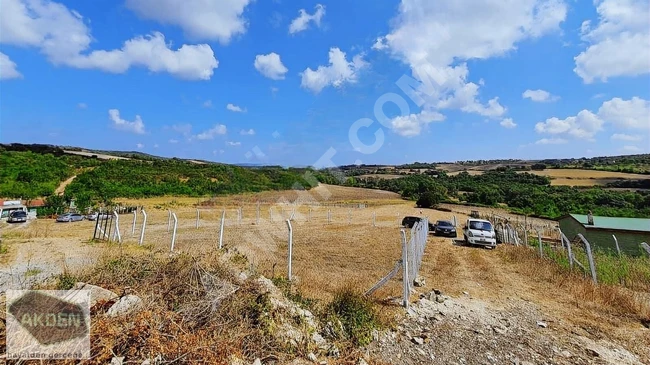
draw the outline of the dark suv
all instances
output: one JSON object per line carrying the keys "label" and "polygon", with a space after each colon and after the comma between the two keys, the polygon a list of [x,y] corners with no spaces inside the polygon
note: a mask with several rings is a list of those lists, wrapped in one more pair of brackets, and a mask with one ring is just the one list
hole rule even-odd
{"label": "dark suv", "polygon": [[17,223],[26,222],[27,220],[27,214],[25,211],[20,210],[18,211],[12,211],[7,219],[8,224],[9,223]]}
{"label": "dark suv", "polygon": [[[402,226],[409,228],[410,228],[414,227],[416,223],[421,221],[423,219],[420,217],[411,216],[407,216],[403,218],[402,222]],[[433,233],[434,228],[433,224],[429,222],[429,231]]]}

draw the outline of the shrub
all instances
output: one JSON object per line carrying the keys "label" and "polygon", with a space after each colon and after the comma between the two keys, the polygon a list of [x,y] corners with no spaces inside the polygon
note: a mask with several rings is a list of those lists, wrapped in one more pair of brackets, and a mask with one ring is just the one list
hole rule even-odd
{"label": "shrub", "polygon": [[346,286],[336,292],[333,300],[327,305],[326,312],[326,319],[334,324],[341,323],[343,333],[337,334],[352,342],[353,346],[364,346],[368,344],[372,341],[372,331],[379,326],[378,316],[374,304],[367,298],[349,286]]}

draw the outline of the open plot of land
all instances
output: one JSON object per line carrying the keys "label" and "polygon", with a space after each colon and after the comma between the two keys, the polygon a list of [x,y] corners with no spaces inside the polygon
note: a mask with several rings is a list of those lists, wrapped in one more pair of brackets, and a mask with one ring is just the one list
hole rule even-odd
{"label": "open plot of land", "polygon": [[128,160],[129,158],[111,155],[94,153],[92,152],[80,151],[64,150],[65,153],[70,154],[81,155],[79,156],[90,157],[95,156],[99,159],[110,160]]}
{"label": "open plot of land", "polygon": [[[136,226],[132,227],[133,215],[120,215],[121,243],[88,243],[95,228],[94,222],[55,223],[51,220],[33,221],[26,225],[2,225],[2,244],[9,249],[0,262],[0,269],[9,282],[1,283],[5,289],[13,283],[25,283],[26,278],[36,281],[61,271],[65,265],[72,269],[81,268],[107,252],[123,250],[149,250],[163,254],[169,251],[173,230],[167,209],[175,213],[178,220],[174,250],[194,254],[215,250],[219,243],[220,216],[225,209],[224,254],[232,264],[269,277],[284,276],[287,272],[287,219],[293,215],[293,273],[297,279],[297,286],[306,297],[327,301],[342,285],[351,284],[361,290],[367,289],[392,269],[401,255],[400,222],[404,215],[426,215],[432,220],[457,218],[460,223],[468,216],[461,208],[450,212],[414,208],[413,203],[401,200],[396,194],[378,191],[343,187],[321,186],[309,192],[312,200],[333,204],[329,206],[285,203],[303,197],[303,192],[271,192],[216,198],[212,209],[203,208],[198,211],[193,205],[201,201],[196,198],[157,198],[129,202],[143,205],[148,215],[143,247],[137,245],[142,232],[142,216],[137,216]],[[613,298],[611,306],[594,298],[597,289],[576,279],[558,279],[549,274],[547,266],[513,258],[510,247],[503,246],[490,250],[453,245],[451,239],[431,237],[424,255],[421,273],[427,284],[417,291],[425,294],[435,288],[454,297],[462,297],[466,291],[474,302],[458,301],[467,308],[482,308],[485,313],[515,311],[526,336],[509,337],[468,330],[468,340],[454,348],[445,349],[447,354],[475,354],[475,342],[486,337],[496,356],[523,345],[519,360],[536,362],[535,351],[550,351],[539,356],[553,363],[643,363],[650,358],[650,332],[639,323],[636,313],[626,313],[624,309],[613,309],[617,303]],[[596,357],[578,346],[585,341],[591,341],[619,353],[630,351],[624,358]],[[394,348],[373,347],[373,353],[391,363],[422,363],[416,350],[397,360],[389,350]],[[400,296],[402,284],[396,278],[375,294],[377,298]],[[573,357],[560,361],[556,359],[555,349],[570,349]],[[463,329],[477,325],[465,314],[461,314]],[[350,208],[343,205],[351,202],[369,202],[367,208]],[[533,333],[547,341],[539,348],[532,345]],[[450,327],[447,331],[442,327],[435,330],[452,336],[460,327]],[[476,353],[477,358],[466,358],[471,363],[480,363],[485,355]],[[549,327],[541,330],[535,320],[545,320]],[[541,220],[535,223],[552,225],[552,222]],[[449,341],[441,337],[438,347]]]}
{"label": "open plot of land", "polygon": [[546,169],[542,171],[527,171],[530,173],[542,176],[547,176],[551,178],[551,185],[558,185],[581,186],[605,185],[608,183],[620,180],[635,180],[650,179],[650,175],[636,174],[615,172],[594,170],[574,169]]}

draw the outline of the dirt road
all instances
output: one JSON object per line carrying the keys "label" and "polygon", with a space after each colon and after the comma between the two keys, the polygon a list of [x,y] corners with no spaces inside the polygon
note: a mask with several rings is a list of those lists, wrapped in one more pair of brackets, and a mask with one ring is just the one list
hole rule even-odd
{"label": "dirt road", "polygon": [[[403,320],[398,330],[381,335],[369,348],[371,354],[392,364],[414,364],[432,362],[466,364],[536,364],[541,363],[564,364],[650,364],[650,331],[637,320],[609,314],[607,310],[580,298],[570,286],[560,286],[548,281],[533,267],[527,267],[515,262],[507,262],[505,251],[512,248],[501,246],[494,250],[462,246],[449,239],[433,238],[428,245],[423,261],[421,273],[426,280],[426,287],[416,288],[423,298],[415,302],[407,318]],[[435,289],[441,291],[442,295],[429,294]]]}
{"label": "dirt road", "polygon": [[61,183],[55,190],[55,194],[57,195],[61,195],[65,192],[65,188],[78,176],[75,175],[71,177],[62,182]]}

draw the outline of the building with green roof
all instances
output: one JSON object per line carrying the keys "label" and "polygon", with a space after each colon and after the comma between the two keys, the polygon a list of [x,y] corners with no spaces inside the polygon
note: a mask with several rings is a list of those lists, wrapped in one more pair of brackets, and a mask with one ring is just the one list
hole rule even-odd
{"label": "building with green roof", "polygon": [[579,233],[583,235],[595,249],[608,250],[616,252],[615,236],[622,253],[630,255],[641,255],[640,243],[645,242],[650,243],[650,219],[642,218],[629,218],[611,217],[593,216],[593,224],[588,223],[588,215],[570,214],[559,218],[558,220],[560,228],[567,238],[571,240]]}

